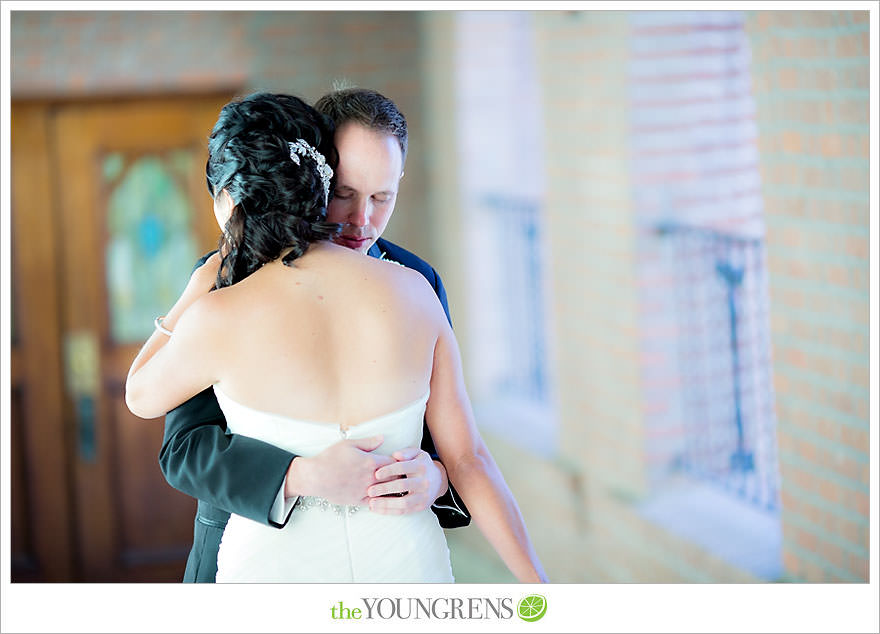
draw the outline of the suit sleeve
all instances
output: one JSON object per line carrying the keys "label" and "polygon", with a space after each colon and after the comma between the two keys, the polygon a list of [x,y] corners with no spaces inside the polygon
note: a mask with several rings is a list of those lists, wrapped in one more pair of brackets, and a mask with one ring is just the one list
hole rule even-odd
{"label": "suit sleeve", "polygon": [[[245,436],[228,433],[225,419],[213,391],[209,388],[166,414],[162,447],[159,454],[159,465],[166,480],[170,485],[186,494],[225,510],[267,525],[281,526],[268,518],[294,454],[267,443]],[[196,267],[200,266],[210,254],[197,262]]]}
{"label": "suit sleeve", "polygon": [[226,422],[212,389],[208,389],[166,414],[163,442],[159,456],[160,468],[168,483],[182,492],[222,509],[267,525],[281,526],[268,518],[294,454],[267,443],[245,436],[227,433]]}
{"label": "suit sleeve", "polygon": [[[443,528],[456,528],[469,525],[471,518],[469,511],[450,482],[446,493],[438,498],[431,507],[437,517],[440,524]],[[439,275],[432,268],[433,280],[430,280],[445,312],[450,325],[452,325],[445,288]],[[421,448],[435,460],[439,460],[434,443],[427,425],[425,422],[423,431]]]}

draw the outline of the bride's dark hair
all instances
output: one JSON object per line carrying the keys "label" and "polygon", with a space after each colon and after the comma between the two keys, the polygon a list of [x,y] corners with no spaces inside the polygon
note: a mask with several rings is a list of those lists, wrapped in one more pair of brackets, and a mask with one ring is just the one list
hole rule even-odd
{"label": "bride's dark hair", "polygon": [[[339,160],[333,142],[334,127],[332,121],[295,96],[282,94],[256,93],[223,106],[209,139],[209,156],[206,167],[207,186],[213,198],[225,188],[235,204],[220,240],[220,251],[224,254],[218,274],[217,287],[228,286],[248,276],[264,264],[277,258],[287,248],[293,248],[282,260],[287,266],[305,252],[311,243],[329,238],[339,232],[341,225],[327,222],[327,203],[319,167],[311,155],[298,155],[300,165],[291,159],[288,143],[302,139],[324,156],[327,164],[335,171]],[[330,187],[331,195],[335,178]]]}

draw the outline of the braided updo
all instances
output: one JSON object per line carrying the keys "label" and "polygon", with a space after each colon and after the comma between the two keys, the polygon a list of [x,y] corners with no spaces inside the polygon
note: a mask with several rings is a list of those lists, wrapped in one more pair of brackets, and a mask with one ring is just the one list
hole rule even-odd
{"label": "braided updo", "polygon": [[299,165],[292,160],[288,143],[302,138],[324,156],[328,165],[335,171],[339,160],[333,142],[333,122],[297,97],[282,94],[256,93],[223,107],[209,138],[209,156],[206,167],[207,186],[213,198],[225,188],[235,204],[220,241],[220,251],[224,254],[218,274],[217,287],[228,286],[248,276],[264,264],[278,258],[285,248],[293,247],[283,261],[287,266],[305,252],[311,243],[330,238],[340,231],[341,225],[327,222],[325,191],[316,162],[310,156],[301,156]]}

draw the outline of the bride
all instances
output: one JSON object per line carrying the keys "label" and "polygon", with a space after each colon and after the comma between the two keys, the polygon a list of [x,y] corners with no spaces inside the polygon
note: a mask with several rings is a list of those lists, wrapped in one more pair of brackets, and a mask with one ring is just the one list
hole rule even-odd
{"label": "bride", "polygon": [[[475,425],[464,383],[457,343],[437,297],[421,273],[367,256],[331,242],[340,227],[325,220],[336,159],[331,122],[296,97],[261,93],[225,105],[211,134],[206,172],[217,221],[223,231],[220,250],[194,272],[187,287],[133,361],[126,383],[126,404],[141,418],[157,418],[212,385],[232,433],[260,438],[302,456],[314,455],[343,438],[383,437],[377,453],[390,454],[403,447],[418,446],[425,419],[442,463],[482,532],[520,582],[547,581],[529,538],[519,509]],[[368,505],[336,506],[318,498],[302,498],[291,521],[281,530],[232,515],[218,553],[217,582],[453,582],[444,533],[431,510],[405,515],[371,513]]]}

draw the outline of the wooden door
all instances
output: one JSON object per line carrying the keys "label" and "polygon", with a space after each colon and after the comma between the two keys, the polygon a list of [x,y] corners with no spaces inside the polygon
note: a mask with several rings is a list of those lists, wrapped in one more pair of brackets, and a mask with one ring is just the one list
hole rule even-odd
{"label": "wooden door", "polygon": [[[207,138],[227,95],[218,97],[136,100],[61,105],[48,110],[49,186],[54,200],[51,225],[41,230],[54,232],[58,334],[55,352],[60,370],[67,475],[66,492],[72,567],[69,581],[180,581],[191,540],[196,501],[172,489],[163,479],[157,461],[162,435],[162,419],[146,421],[129,414],[124,402],[124,382],[130,362],[152,330],[152,318],[167,311],[183,289],[196,257],[216,246],[218,234],[204,178]],[[16,251],[27,250],[26,236],[14,236]],[[40,470],[38,455],[25,468]],[[20,355],[27,358],[32,349],[21,345]]]}

